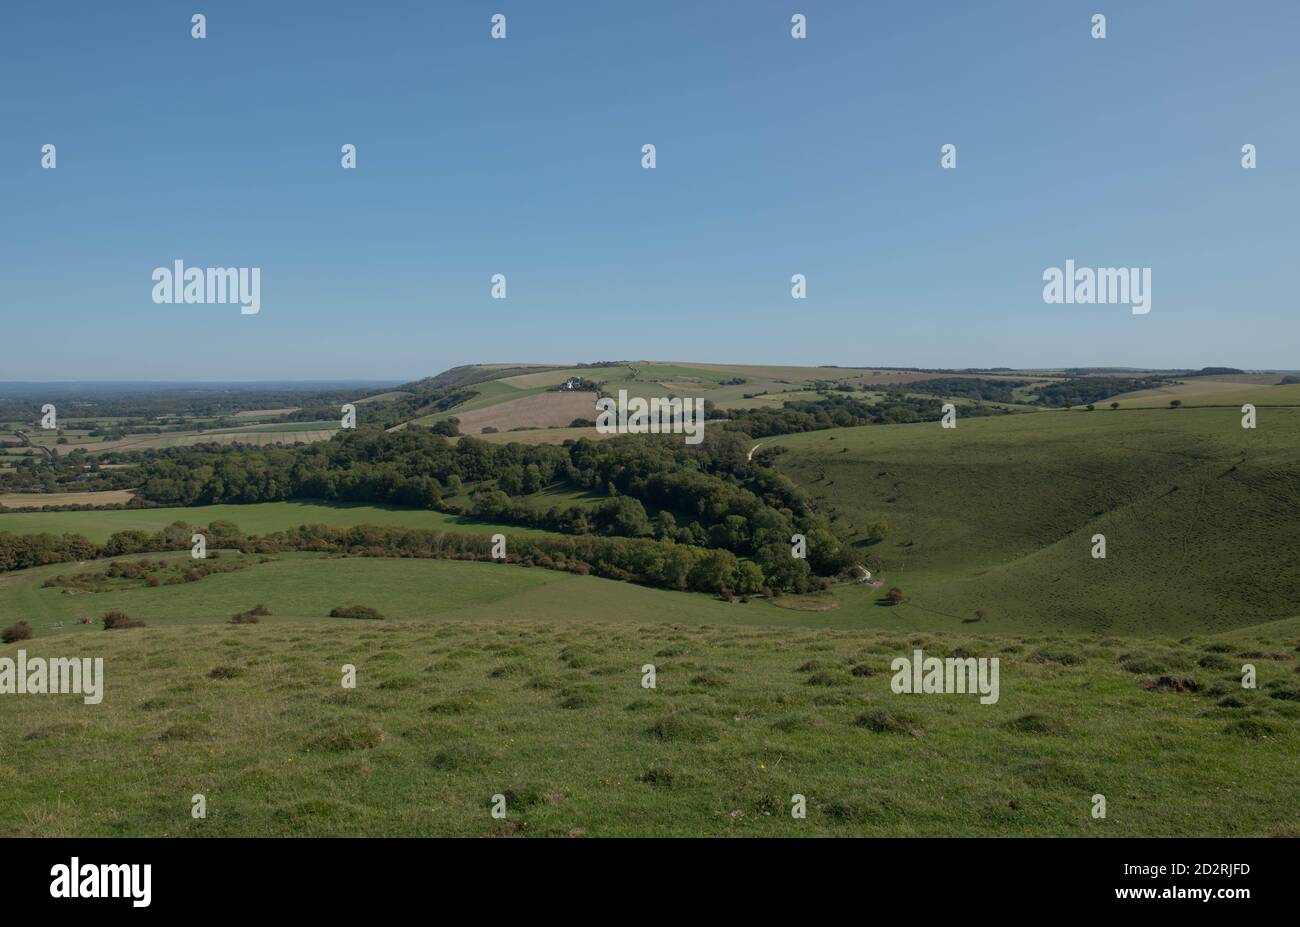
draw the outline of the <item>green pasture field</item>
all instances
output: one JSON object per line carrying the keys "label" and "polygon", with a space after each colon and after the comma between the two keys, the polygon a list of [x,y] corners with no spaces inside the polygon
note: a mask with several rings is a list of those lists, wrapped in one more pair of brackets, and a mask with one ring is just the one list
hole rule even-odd
{"label": "green pasture field", "polygon": [[308,524],[325,524],[340,527],[348,527],[365,524],[388,525],[468,533],[542,535],[548,533],[523,527],[493,524],[439,512],[378,505],[303,501],[254,504],[80,511],[0,513],[0,530],[21,534],[44,533],[80,533],[92,541],[103,542],[114,533],[125,530],[157,531],[177,521],[204,527],[217,520],[234,522],[245,534],[260,535]]}
{"label": "green pasture field", "polygon": [[[956,628],[975,619],[996,630],[1166,635],[1225,630],[1300,615],[1300,585],[1295,581],[1300,546],[1300,409],[1262,409],[1257,429],[1243,429],[1237,409],[1181,409],[1066,411],[961,420],[950,430],[937,423],[849,428],[764,439],[761,446],[786,448],[774,464],[812,494],[846,534],[883,568],[874,579],[901,588],[911,601],[897,610],[915,626]],[[858,615],[892,609],[878,605],[879,593],[858,585],[837,590],[839,605]],[[1106,559],[1092,557],[1095,534],[1106,536]],[[870,545],[870,527],[887,525],[885,540]]]}
{"label": "green pasture field", "polygon": [[1122,408],[1153,408],[1168,407],[1171,401],[1177,399],[1185,406],[1239,406],[1250,402],[1258,407],[1271,406],[1300,406],[1300,384],[1280,385],[1282,374],[1246,374],[1217,377],[1192,377],[1178,383],[1153,389],[1121,394],[1096,405],[1108,405],[1112,401],[1119,401]]}
{"label": "green pasture field", "polygon": [[[570,590],[562,613],[541,615],[514,602],[583,579],[560,579],[511,596],[405,621],[267,617],[257,625],[189,624],[163,617],[137,629],[63,634],[24,642],[29,657],[84,655],[104,658],[103,702],[88,706],[79,695],[10,695],[0,700],[0,834],[45,836],[640,835],[889,836],[918,835],[1300,835],[1295,769],[1300,691],[1293,666],[1300,625],[1293,621],[1217,638],[1147,641],[1091,636],[1071,640],[975,634],[903,635],[876,631],[696,624],[646,612],[606,621]],[[891,691],[889,662],[919,647],[932,656],[966,652],[999,657],[999,701],[985,705],[975,695],[911,696]],[[447,603],[468,596],[456,573],[483,599],[483,572],[535,581],[544,573],[519,567],[424,561]],[[1195,681],[1196,692],[1144,686],[1157,664]],[[1241,690],[1235,666],[1259,651],[1260,688]],[[195,793],[206,799],[206,819],[190,816]],[[790,815],[794,795],[806,797],[806,819]],[[494,795],[506,797],[505,820],[490,815]],[[1105,819],[1091,816],[1095,794],[1107,797]],[[361,561],[366,570],[404,566],[403,561]],[[356,688],[341,686],[345,664],[356,668]],[[641,687],[646,664],[657,670],[654,689]],[[377,572],[366,597],[383,594]],[[13,658],[19,645],[0,645],[0,656]],[[252,569],[292,569],[289,560]],[[635,596],[636,586],[606,583]]]}

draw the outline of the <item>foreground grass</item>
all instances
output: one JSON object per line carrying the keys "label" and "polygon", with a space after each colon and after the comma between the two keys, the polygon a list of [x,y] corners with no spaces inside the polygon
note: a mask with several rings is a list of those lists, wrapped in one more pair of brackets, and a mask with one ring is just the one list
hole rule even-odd
{"label": "foreground grass", "polygon": [[[881,634],[824,630],[515,620],[303,623],[273,615],[252,626],[156,627],[27,641],[29,656],[103,655],[106,679],[104,702],[91,707],[75,696],[8,695],[0,699],[0,835],[1157,835],[1300,834],[1296,765],[1300,687],[1294,667],[1300,624],[1286,622],[1232,638],[1145,642],[1094,637],[1066,639]],[[889,660],[918,646],[937,656],[957,648],[1002,659],[1000,702],[982,706],[974,696],[897,696],[889,689]],[[1162,668],[1197,679],[1201,693],[1143,689],[1138,681]],[[1241,690],[1238,665],[1248,659],[1259,667],[1260,689]],[[807,795],[807,820],[790,818],[795,793]],[[495,793],[508,797],[505,821],[488,814]],[[207,819],[189,815],[194,794],[207,796]],[[1090,817],[1094,793],[1107,796],[1106,819]],[[657,667],[657,689],[641,688],[641,667]],[[339,685],[344,663],[357,667],[357,688]]]}

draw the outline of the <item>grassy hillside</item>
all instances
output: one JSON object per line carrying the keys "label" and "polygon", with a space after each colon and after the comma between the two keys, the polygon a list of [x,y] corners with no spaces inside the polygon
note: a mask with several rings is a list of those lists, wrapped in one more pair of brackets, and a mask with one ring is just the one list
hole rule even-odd
{"label": "grassy hillside", "polygon": [[325,524],[342,527],[366,524],[390,525],[471,533],[545,534],[528,528],[494,524],[438,512],[379,505],[291,501],[270,503],[82,511],[0,513],[0,530],[21,534],[41,533],[79,533],[91,540],[102,542],[115,532],[132,529],[155,532],[178,520],[201,527],[218,520],[232,521],[246,534],[265,534],[307,524]]}
{"label": "grassy hillside", "polygon": [[[513,366],[496,371],[474,367],[472,377],[498,377],[474,382],[467,387],[479,394],[452,409],[415,418],[414,423],[425,425],[455,417],[461,419],[463,433],[479,436],[484,425],[498,428],[503,435],[513,428],[531,429],[502,436],[489,434],[489,440],[531,443],[559,443],[573,437],[600,437],[593,429],[578,430],[564,427],[575,418],[595,418],[595,413],[587,400],[561,408],[561,394],[546,391],[576,376],[600,383],[607,396],[626,390],[630,396],[646,398],[671,395],[704,398],[722,409],[779,408],[786,401],[817,398],[820,394],[808,388],[817,383],[892,386],[934,378],[937,374],[867,368],[730,365],[635,361],[603,367],[543,368],[521,373]],[[951,374],[958,379],[969,375]]]}
{"label": "grassy hillside", "polygon": [[1281,384],[1282,374],[1243,374],[1236,375],[1193,377],[1158,388],[1122,394],[1113,398],[1126,408],[1148,408],[1167,407],[1175,398],[1188,407],[1217,405],[1238,407],[1247,402],[1260,406],[1287,405],[1300,406],[1300,384]]}
{"label": "grassy hillside", "polygon": [[[311,625],[272,616],[256,626],[150,627],[26,642],[31,657],[92,653],[105,657],[105,697],[93,707],[74,696],[10,696],[0,701],[0,833],[7,835],[1095,835],[1300,834],[1295,788],[1298,688],[1291,651],[1300,640],[1296,622],[1231,639],[1146,643],[1090,637],[1069,644],[1080,662],[1063,666],[1059,642],[959,634],[910,638],[857,632],[593,622],[582,616],[545,622],[501,614],[488,623],[325,620]],[[888,660],[916,646],[938,655],[958,647],[1001,659],[1000,701],[984,706],[973,696],[904,697],[889,690]],[[1144,687],[1145,673],[1127,671],[1139,659],[1195,678],[1199,693]],[[1280,652],[1260,664],[1261,689],[1241,691],[1233,665],[1261,648]],[[807,820],[791,819],[791,795],[807,796]],[[507,796],[505,821],[489,816],[493,794]],[[1092,795],[1107,796],[1107,818],[1091,818]],[[357,688],[340,687],[342,665],[356,666]],[[657,688],[641,688],[641,667],[657,667]],[[191,798],[206,797],[207,819],[191,818]]]}
{"label": "grassy hillside", "polygon": [[[954,626],[983,610],[988,628],[1165,634],[1227,629],[1300,614],[1300,588],[1295,581],[1295,565],[1300,559],[1300,409],[1267,409],[1255,431],[1240,428],[1240,414],[1230,408],[1047,413],[965,420],[949,431],[936,424],[871,427],[816,432],[764,441],[789,450],[775,459],[778,469],[800,482],[837,516],[836,524],[865,542],[867,525],[884,521],[890,527],[885,541],[861,550],[880,559],[886,584],[903,587],[916,623]],[[860,587],[839,592],[840,605],[862,615],[882,610],[875,595]],[[1099,532],[1107,539],[1107,559],[1091,558],[1092,537]]]}
{"label": "grassy hillside", "polygon": [[[625,622],[651,620],[724,623],[739,623],[772,615],[778,620],[800,620],[801,614],[761,602],[735,606],[701,595],[655,590],[599,578],[511,565],[420,559],[348,558],[309,553],[282,553],[267,559],[226,550],[215,563],[245,565],[241,569],[178,585],[144,586],[97,592],[43,586],[46,579],[105,569],[106,560],[54,565],[0,574],[0,623],[6,626],[26,616],[40,634],[55,633],[54,624],[63,622],[65,632],[99,631],[98,617],[115,609],[163,626],[223,622],[233,614],[260,604],[272,609],[272,622],[326,619],[335,606],[359,604],[376,608],[388,618],[400,620],[426,619],[462,609],[475,610],[466,619],[490,621],[529,617],[566,623],[582,614],[584,620]],[[150,555],[146,559],[192,563],[187,553]],[[72,624],[81,615],[96,619],[94,626]],[[145,555],[131,555],[117,560],[138,561]]]}

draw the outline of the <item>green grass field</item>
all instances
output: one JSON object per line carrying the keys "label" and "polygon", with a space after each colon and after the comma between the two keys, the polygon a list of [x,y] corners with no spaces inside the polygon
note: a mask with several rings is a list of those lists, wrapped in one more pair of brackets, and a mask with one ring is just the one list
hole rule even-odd
{"label": "green grass field", "polygon": [[[666,624],[661,620],[597,621],[570,596],[565,617],[493,612],[465,621],[465,609],[417,621],[296,620],[273,614],[255,626],[197,625],[66,635],[26,642],[30,656],[99,655],[106,661],[103,702],[86,706],[78,696],[10,696],[0,701],[0,835],[1063,835],[1300,835],[1295,770],[1299,689],[1293,659],[1300,632],[1295,621],[1229,639],[1144,642],[1090,636],[1069,641],[962,634],[913,636],[807,629]],[[1000,658],[1000,700],[984,706],[973,696],[907,696],[890,691],[889,660],[917,646],[939,655],[957,648]],[[1136,658],[1196,678],[1197,693],[1145,688],[1130,667]],[[1241,690],[1235,667],[1261,648],[1259,690]],[[1107,796],[1107,818],[1091,818],[1093,794]],[[507,796],[504,821],[488,814],[495,794]],[[807,819],[789,815],[794,794],[806,796]],[[206,797],[207,819],[190,817],[194,794]],[[343,664],[356,667],[357,688],[341,687]],[[656,688],[641,688],[643,665],[656,666]],[[523,567],[484,567],[481,571],[525,573]]]}
{"label": "green grass field", "polygon": [[[1007,631],[1041,630],[1171,635],[1252,625],[1300,614],[1295,566],[1300,560],[1300,456],[1300,409],[1267,409],[1255,431],[1240,428],[1240,413],[1231,409],[1063,412],[962,420],[950,431],[934,423],[831,430],[764,440],[788,450],[776,458],[776,467],[803,485],[836,517],[836,524],[865,542],[867,525],[883,521],[890,526],[886,539],[861,551],[880,558],[885,584],[904,589],[915,626],[952,628],[984,611],[984,626]],[[880,610],[875,596],[858,586],[837,593],[842,606],[863,615]],[[1092,558],[1092,536],[1106,537],[1107,558]]]}
{"label": "green grass field", "polygon": [[[1280,385],[1281,374],[1246,374],[1217,377],[1192,377],[1178,383],[1154,389],[1128,393],[1113,397],[1125,408],[1153,408],[1168,407],[1170,401],[1177,399],[1185,406],[1240,406],[1248,402],[1260,406],[1300,406],[1300,384]],[[1097,405],[1107,405],[1111,399]]]}
{"label": "green grass field", "polygon": [[[474,620],[533,617],[564,623],[578,613],[609,621],[673,620],[694,623],[742,623],[771,614],[776,621],[799,621],[802,614],[760,602],[734,606],[705,596],[656,590],[598,578],[502,564],[432,560],[335,557],[311,553],[273,554],[272,562],[260,563],[258,557],[225,550],[220,559],[248,562],[247,569],[207,577],[197,582],[91,593],[42,587],[45,579],[103,567],[105,561],[53,565],[0,574],[0,619],[6,627],[19,617],[28,617],[40,634],[55,633],[54,623],[64,622],[64,633],[90,630],[70,623],[79,616],[98,617],[113,608],[166,625],[225,621],[232,614],[264,603],[281,620],[324,619],[335,605],[362,604],[379,609],[387,618],[417,621],[461,609],[475,609]],[[151,559],[190,559],[189,552],[147,556]],[[139,560],[143,554],[114,559]]]}
{"label": "green grass field", "polygon": [[165,508],[82,511],[0,513],[0,530],[19,534],[42,533],[80,533],[92,540],[102,542],[115,532],[126,530],[157,531],[178,520],[201,527],[218,520],[232,521],[245,533],[259,535],[307,524],[325,524],[342,527],[370,524],[489,534],[542,535],[547,533],[523,527],[494,524],[439,512],[378,505],[297,501],[286,502]]}

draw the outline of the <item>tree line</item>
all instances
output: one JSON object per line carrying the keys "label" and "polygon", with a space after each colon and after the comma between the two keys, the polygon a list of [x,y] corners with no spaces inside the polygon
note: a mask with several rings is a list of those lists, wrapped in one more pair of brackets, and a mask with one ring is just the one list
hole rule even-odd
{"label": "tree line", "polygon": [[156,533],[134,530],[115,533],[102,545],[75,534],[18,535],[0,531],[0,571],[99,558],[189,549],[193,533],[207,533],[210,549],[237,549],[246,554],[263,555],[292,551],[336,553],[355,556],[423,558],[505,562],[634,582],[665,589],[698,591],[729,597],[823,588],[828,580],[812,576],[807,561],[791,557],[788,548],[783,560],[765,569],[762,561],[739,558],[730,551],[697,547],[666,540],[592,536],[535,536],[509,538],[504,558],[493,558],[493,540],[486,535],[386,526],[364,525],[344,528],[322,525],[308,525],[260,536],[246,536],[230,522],[213,522],[206,530],[179,521]]}

